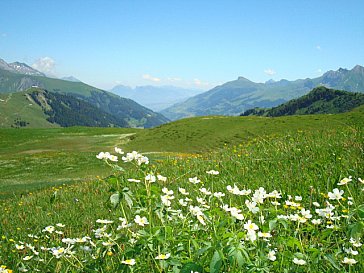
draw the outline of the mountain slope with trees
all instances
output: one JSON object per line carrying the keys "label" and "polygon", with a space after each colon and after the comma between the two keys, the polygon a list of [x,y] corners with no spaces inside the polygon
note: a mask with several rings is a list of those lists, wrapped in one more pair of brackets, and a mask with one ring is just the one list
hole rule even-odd
{"label": "mountain slope with trees", "polygon": [[83,100],[78,99],[72,96],[53,92],[37,88],[31,88],[26,91],[7,94],[0,94],[0,104],[1,108],[0,119],[0,127],[4,128],[11,127],[16,128],[23,127],[38,128],[61,127],[79,126],[98,127],[129,127],[128,122],[120,117],[116,117]]}
{"label": "mountain slope with trees", "polygon": [[248,116],[252,115],[273,117],[291,115],[321,114],[333,114],[347,112],[359,106],[364,104],[364,93],[356,93],[339,90],[329,89],[323,86],[314,89],[306,95],[299,98],[291,100],[276,107],[267,109],[261,108],[254,108],[246,111],[240,116]]}

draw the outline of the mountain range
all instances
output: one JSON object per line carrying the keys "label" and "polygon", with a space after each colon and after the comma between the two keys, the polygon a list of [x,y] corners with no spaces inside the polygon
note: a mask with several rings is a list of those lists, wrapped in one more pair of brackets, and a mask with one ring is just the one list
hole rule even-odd
{"label": "mountain range", "polygon": [[50,92],[58,93],[73,96],[74,98],[82,100],[95,106],[101,110],[119,119],[123,119],[126,123],[128,127],[153,127],[170,121],[162,115],[151,110],[141,105],[130,99],[123,98],[115,94],[94,87],[81,82],[57,79],[47,77],[42,73],[25,64],[16,62],[9,64],[0,59],[0,93],[10,93],[24,91],[32,87],[44,89]]}
{"label": "mountain range", "polygon": [[341,68],[336,71],[329,71],[325,73],[320,77],[314,78],[299,79],[294,81],[282,80],[276,82],[270,81],[263,83],[255,83],[241,76],[237,80],[231,81],[188,99],[182,103],[178,103],[166,109],[161,111],[163,115],[172,120],[180,119],[185,117],[211,115],[238,115],[249,109],[257,107],[273,107],[306,94],[315,87],[320,86],[324,86],[330,88],[344,90],[352,92],[364,92],[364,67],[357,65],[350,70]]}
{"label": "mountain range", "polygon": [[128,98],[133,100],[142,105],[155,111],[160,111],[173,105],[177,103],[182,102],[189,98],[205,91],[197,89],[191,89],[181,88],[173,86],[137,86],[134,88],[127,86],[122,85],[118,85],[113,88],[110,91],[122,97]]}

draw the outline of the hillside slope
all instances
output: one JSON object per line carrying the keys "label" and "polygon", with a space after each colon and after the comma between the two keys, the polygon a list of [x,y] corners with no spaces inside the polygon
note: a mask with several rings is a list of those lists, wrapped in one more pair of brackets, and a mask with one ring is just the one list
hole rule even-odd
{"label": "hillside slope", "polygon": [[295,132],[303,130],[322,130],[330,128],[347,127],[364,127],[364,104],[348,112],[331,115],[305,115],[274,117],[266,117],[250,116],[246,117],[234,116],[222,116],[196,117],[183,119],[146,130],[141,130],[131,137],[131,140],[125,145],[125,149],[141,151],[167,152],[199,153],[208,150],[215,150],[226,145],[245,143],[254,139],[260,139],[267,135],[272,135],[284,133]]}
{"label": "hillside slope", "polygon": [[331,89],[322,86],[314,89],[306,95],[299,98],[291,100],[276,107],[266,109],[258,108],[249,109],[240,115],[245,116],[254,115],[263,116],[269,116],[273,117],[275,116],[294,115],[317,114],[331,114],[347,112],[354,108],[364,104],[364,94]]}
{"label": "hillside slope", "polygon": [[156,126],[170,121],[162,115],[142,106],[135,102],[129,99],[119,97],[119,96],[103,90],[93,87],[81,82],[74,82],[41,76],[29,75],[18,73],[1,68],[5,66],[0,67],[0,68],[0,93],[9,93],[27,90],[28,88],[37,87],[48,90],[48,91],[71,95],[79,99],[83,100],[96,106],[102,110],[110,114],[128,121],[128,126],[135,127],[145,127],[147,128]]}
{"label": "hillside slope", "polygon": [[26,91],[7,94],[0,94],[0,103],[1,107],[0,120],[0,127],[16,127],[14,128],[25,127],[38,128],[80,126],[99,127],[127,127],[128,123],[124,119],[116,117],[103,111],[95,106],[85,101],[76,98],[72,96],[56,93],[49,92],[38,88],[32,88]]}
{"label": "hillside slope", "polygon": [[364,67],[358,65],[350,70],[340,68],[336,71],[329,71],[320,77],[312,79],[301,79],[293,81],[283,80],[275,82],[269,81],[265,83],[256,83],[242,77],[235,80],[216,87],[204,93],[198,95],[164,110],[160,112],[171,120],[194,116],[213,115],[238,115],[248,109],[259,107],[273,107],[283,103],[291,99],[299,97],[306,94],[314,88],[321,85],[326,87],[354,92],[364,92]]}

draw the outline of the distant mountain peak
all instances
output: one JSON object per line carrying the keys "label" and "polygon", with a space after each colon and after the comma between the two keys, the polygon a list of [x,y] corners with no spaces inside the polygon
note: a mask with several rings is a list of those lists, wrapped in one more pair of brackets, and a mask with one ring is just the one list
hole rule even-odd
{"label": "distant mountain peak", "polygon": [[275,80],[271,79],[268,80],[264,83],[267,84],[271,84],[277,82]]}
{"label": "distant mountain peak", "polygon": [[12,72],[20,74],[35,76],[44,76],[46,75],[37,70],[24,63],[18,62],[8,63],[2,59],[0,59],[0,69],[6,70]]}
{"label": "distant mountain peak", "polygon": [[13,68],[13,70],[17,72],[18,73],[28,75],[41,76],[45,76],[45,74],[35,69],[24,63],[18,62],[12,62],[14,63],[9,63],[9,66]]}
{"label": "distant mountain peak", "polygon": [[338,70],[338,72],[343,73],[350,71],[344,68],[341,68],[341,66]]}
{"label": "distant mountain peak", "polygon": [[239,76],[237,80],[240,81],[249,81],[250,83],[250,80],[244,77],[240,76]]}
{"label": "distant mountain peak", "polygon": [[66,76],[68,77],[63,77],[60,79],[73,82],[82,82],[80,80],[72,76]]}
{"label": "distant mountain peak", "polygon": [[359,65],[355,65],[357,66],[353,67],[351,71],[357,73],[359,73],[364,74],[364,67]]}

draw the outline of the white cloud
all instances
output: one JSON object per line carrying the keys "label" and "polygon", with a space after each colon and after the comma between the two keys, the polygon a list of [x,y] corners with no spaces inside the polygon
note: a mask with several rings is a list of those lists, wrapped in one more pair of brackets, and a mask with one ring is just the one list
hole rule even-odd
{"label": "white cloud", "polygon": [[317,50],[321,50],[321,46],[319,45],[317,45],[316,48]]}
{"label": "white cloud", "polygon": [[171,77],[167,78],[167,81],[172,82],[178,82],[182,81],[182,79],[177,77]]}
{"label": "white cloud", "polygon": [[206,87],[210,86],[210,83],[201,81],[200,79],[195,78],[193,81],[194,85],[196,85],[198,87]]}
{"label": "white cloud", "polygon": [[266,70],[265,68],[264,73],[270,76],[272,76],[276,74],[276,73],[273,69],[269,68],[267,69]]}
{"label": "white cloud", "polygon": [[55,73],[55,67],[56,63],[55,62],[52,58],[48,57],[41,57],[43,58],[39,58],[32,66],[34,68],[39,71],[49,75],[54,75]]}
{"label": "white cloud", "polygon": [[317,73],[321,74],[322,73],[322,69],[317,69]]}
{"label": "white cloud", "polygon": [[149,81],[155,82],[157,83],[161,81],[161,79],[156,77],[154,77],[148,74],[144,74],[143,76],[142,74],[142,78]]}

